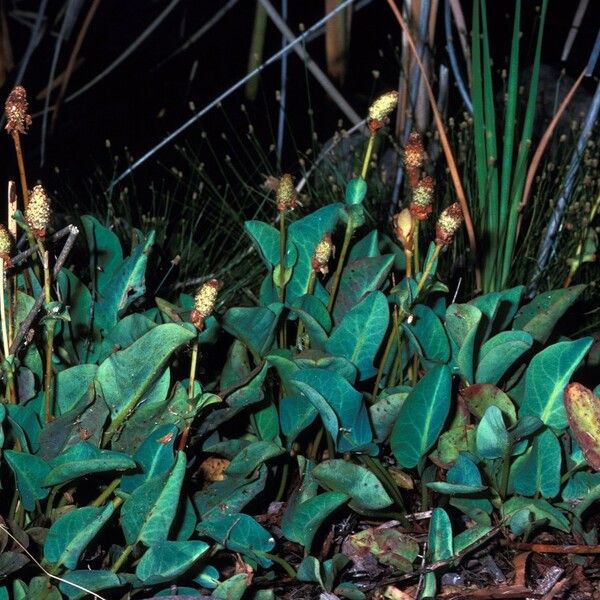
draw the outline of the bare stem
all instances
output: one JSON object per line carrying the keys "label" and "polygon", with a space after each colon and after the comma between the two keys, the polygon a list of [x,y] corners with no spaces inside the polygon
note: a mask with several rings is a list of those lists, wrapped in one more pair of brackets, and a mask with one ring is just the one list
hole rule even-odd
{"label": "bare stem", "polygon": [[343,243],[338,262],[332,283],[328,305],[329,312],[332,311],[336,298],[340,282],[346,256],[353,231],[353,223],[351,214],[349,214]]}
{"label": "bare stem", "polygon": [[26,176],[24,160],[20,140],[20,135],[18,131],[14,130],[12,132],[12,136],[14,143],[17,160],[23,199],[23,205],[25,210],[27,209],[29,201],[29,195]]}
{"label": "bare stem", "polygon": [[[193,403],[195,382],[198,358],[199,350],[199,346],[197,336],[193,343],[190,367],[188,391],[188,411],[191,416],[193,413]],[[188,421],[185,427],[179,442],[178,448],[181,452],[185,449],[189,435],[190,425],[191,423]]]}
{"label": "bare stem", "polygon": [[363,180],[367,178],[366,177],[372,153],[374,146],[374,142],[376,137],[376,133],[372,133],[369,138],[368,144],[363,161],[361,172],[361,177]]}

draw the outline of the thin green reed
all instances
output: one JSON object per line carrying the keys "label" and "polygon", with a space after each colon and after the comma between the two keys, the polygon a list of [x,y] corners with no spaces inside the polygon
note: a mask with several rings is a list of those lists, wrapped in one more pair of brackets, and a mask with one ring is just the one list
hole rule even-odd
{"label": "thin green reed", "polygon": [[543,0],[531,81],[518,151],[515,158],[515,142],[518,124],[517,114],[518,96],[519,50],[521,19],[521,0],[516,0],[512,37],[502,141],[499,148],[495,101],[497,96],[494,85],[487,19],[487,0],[473,0],[473,22],[471,36],[473,121],[474,129],[475,169],[477,197],[473,203],[479,215],[479,234],[485,249],[482,259],[483,283],[484,292],[501,289],[507,285],[516,241],[516,231],[519,207],[525,180],[528,154],[533,126],[543,31],[548,0]]}

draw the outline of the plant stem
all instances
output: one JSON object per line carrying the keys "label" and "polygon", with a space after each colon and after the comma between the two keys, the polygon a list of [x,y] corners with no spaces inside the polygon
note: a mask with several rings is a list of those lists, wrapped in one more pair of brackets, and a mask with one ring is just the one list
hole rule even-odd
{"label": "plant stem", "polygon": [[366,177],[369,165],[370,160],[374,146],[374,142],[376,137],[376,133],[371,133],[368,143],[364,158],[360,176],[363,180],[367,178]]}
{"label": "plant stem", "polygon": [[12,136],[14,143],[18,166],[23,199],[24,210],[27,209],[29,201],[29,195],[26,177],[25,167],[22,150],[20,142],[20,136],[18,131],[14,130],[12,132]]}
{"label": "plant stem", "polygon": [[133,550],[136,544],[131,544],[126,546],[121,554],[111,568],[111,571],[116,574],[126,561]]}
{"label": "plant stem", "polygon": [[435,249],[431,257],[428,261],[424,268],[422,275],[417,285],[416,295],[418,295],[422,290],[425,284],[433,266],[435,262],[438,258],[441,251],[442,245],[436,245]]}
{"label": "plant stem", "polygon": [[119,485],[121,481],[121,478],[116,478],[108,485],[90,505],[90,506],[95,507],[101,507],[104,503],[110,496]]}
{"label": "plant stem", "polygon": [[[304,323],[298,317],[298,324],[296,336],[296,340],[295,347],[299,348],[302,341],[302,337],[304,333]],[[310,274],[309,280],[308,284],[307,295],[312,295],[313,293],[316,280],[316,275],[313,269]]]}
{"label": "plant stem", "polygon": [[290,577],[295,579],[297,577],[297,573],[295,569],[284,559],[277,555],[261,551],[255,550],[255,554],[273,561],[285,570]]}
{"label": "plant stem", "polygon": [[512,448],[509,446],[508,450],[504,454],[501,475],[499,494],[503,501],[505,498],[507,493],[509,476],[510,470],[510,459]]}
{"label": "plant stem", "polygon": [[[395,483],[387,471],[378,459],[375,459],[368,455],[365,454],[358,457],[363,463],[378,479],[400,509],[405,513],[405,506],[401,495]],[[403,525],[407,525],[407,521],[403,513],[401,520]]]}
{"label": "plant stem", "polygon": [[[10,349],[7,330],[5,306],[5,282],[7,283],[5,272],[5,264],[4,259],[0,258],[0,317],[2,333],[2,341],[6,367],[6,401],[10,403],[16,403],[17,399],[16,394],[12,364],[8,361]],[[10,306],[11,293],[9,288],[8,293]],[[10,313],[9,318],[10,321]]]}
{"label": "plant stem", "polygon": [[283,497],[287,483],[289,471],[289,463],[286,461],[283,466],[281,473],[280,482],[277,494],[274,502],[279,502]]}
{"label": "plant stem", "polygon": [[413,243],[414,265],[414,270],[415,274],[419,272],[420,268],[419,236],[420,221],[415,218],[413,228]]}
{"label": "plant stem", "polygon": [[348,214],[348,221],[346,227],[343,243],[338,262],[332,283],[328,305],[327,307],[329,312],[331,313],[335,302],[340,282],[346,256],[349,246],[352,234],[354,229],[351,214]]}
{"label": "plant stem", "polygon": [[[199,347],[198,338],[196,337],[192,346],[192,352],[190,365],[190,369],[188,391],[188,412],[192,415],[194,407],[192,401],[194,397],[195,378],[199,351]],[[183,431],[179,443],[178,448],[181,452],[185,449],[189,435],[191,421],[188,421]]]}
{"label": "plant stem", "polygon": [[372,394],[374,403],[377,399],[379,387],[388,358],[390,352],[395,338],[397,333],[396,323],[393,323],[388,338],[385,349],[380,361],[374,385]]}
{"label": "plant stem", "polygon": [[[46,347],[45,366],[44,389],[45,423],[49,423],[53,419],[52,384],[52,361],[55,321],[51,317],[46,322]],[[49,266],[49,256],[48,252],[44,247],[42,241],[38,239],[38,243],[42,257],[42,262],[44,274],[44,295],[46,306],[51,302],[51,276]]]}
{"label": "plant stem", "polygon": [[[286,240],[285,217],[285,210],[281,210],[279,214],[280,217],[279,222],[279,242],[280,240],[279,249],[280,256],[279,271],[279,300],[283,305],[285,301],[285,256]],[[282,325],[280,327],[279,336],[280,348],[287,348],[287,339],[286,324],[287,318],[285,318]]]}
{"label": "plant stem", "polygon": [[411,278],[412,276],[413,253],[413,251],[405,248],[404,250],[405,260],[405,274],[406,278]]}

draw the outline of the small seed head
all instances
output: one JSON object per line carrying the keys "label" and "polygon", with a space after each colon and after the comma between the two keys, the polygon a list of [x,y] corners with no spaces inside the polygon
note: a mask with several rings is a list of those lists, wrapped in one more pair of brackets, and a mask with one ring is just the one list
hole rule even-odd
{"label": "small seed head", "polygon": [[459,203],[456,202],[446,208],[440,215],[436,224],[436,236],[435,243],[439,246],[447,246],[451,244],[455,234],[461,225],[464,219],[463,213]]}
{"label": "small seed head", "polygon": [[292,176],[289,174],[284,174],[280,179],[277,186],[276,191],[277,209],[281,212],[288,210],[292,210],[296,207],[297,201],[297,193],[295,189]]}
{"label": "small seed head", "polygon": [[434,182],[432,177],[426,176],[419,181],[413,191],[412,201],[410,205],[410,211],[413,217],[419,220],[426,220],[432,211],[432,206],[434,187]]}
{"label": "small seed head", "polygon": [[8,133],[17,132],[23,134],[27,133],[27,129],[31,124],[31,116],[27,114],[28,106],[25,87],[20,86],[16,86],[10,93],[5,103],[5,114],[7,121],[5,128]]}
{"label": "small seed head", "polygon": [[197,291],[194,297],[194,308],[191,314],[191,320],[195,327],[200,331],[204,328],[204,321],[213,313],[217,299],[218,293],[222,286],[221,282],[215,279],[211,279],[202,285]]}
{"label": "small seed head", "polygon": [[43,186],[37,184],[30,193],[29,202],[24,215],[27,223],[36,237],[41,238],[45,236],[47,227],[49,223],[51,215],[50,200]]}
{"label": "small seed head", "polygon": [[317,245],[314,252],[312,260],[312,267],[315,272],[319,272],[323,275],[325,275],[329,272],[328,264],[334,249],[330,233],[326,233],[322,239]]}
{"label": "small seed head", "polygon": [[384,125],[386,120],[396,107],[398,102],[399,95],[397,91],[390,91],[378,97],[373,104],[369,107],[368,114],[368,126],[372,133],[374,133]]}
{"label": "small seed head", "polygon": [[394,231],[396,238],[407,251],[413,251],[413,218],[410,209],[406,208],[393,216],[393,221]]}

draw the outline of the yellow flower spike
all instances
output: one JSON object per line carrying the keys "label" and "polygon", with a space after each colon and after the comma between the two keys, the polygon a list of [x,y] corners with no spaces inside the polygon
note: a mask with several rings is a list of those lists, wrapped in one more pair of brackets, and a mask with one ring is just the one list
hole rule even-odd
{"label": "yellow flower spike", "polygon": [[211,279],[202,285],[197,291],[194,297],[194,308],[191,314],[191,320],[195,327],[200,331],[204,328],[204,321],[213,313],[218,295],[218,293],[222,286],[221,282],[215,279]]}
{"label": "yellow flower spike", "polygon": [[27,223],[31,229],[34,236],[41,238],[45,237],[47,228],[50,220],[51,214],[50,200],[43,186],[37,184],[29,194],[29,201],[24,216]]}
{"label": "yellow flower spike", "polygon": [[295,209],[297,202],[297,194],[291,174],[283,174],[279,181],[276,190],[277,209],[281,212]]}
{"label": "yellow flower spike", "polygon": [[438,246],[447,246],[451,244],[455,234],[462,224],[464,220],[464,218],[460,203],[456,202],[446,208],[440,215],[436,224],[436,235],[435,244]]}
{"label": "yellow flower spike", "polygon": [[5,114],[7,121],[5,128],[8,133],[12,133],[15,131],[22,134],[26,134],[28,127],[32,124],[31,116],[27,114],[28,106],[26,91],[22,86],[16,86],[10,93],[5,103]]}
{"label": "yellow flower spike", "polygon": [[317,245],[314,252],[312,260],[312,267],[315,272],[320,272],[322,275],[326,275],[329,271],[328,264],[334,249],[331,236],[328,232]]}

